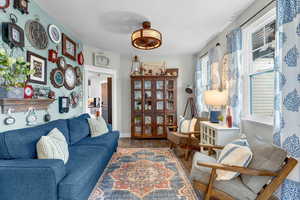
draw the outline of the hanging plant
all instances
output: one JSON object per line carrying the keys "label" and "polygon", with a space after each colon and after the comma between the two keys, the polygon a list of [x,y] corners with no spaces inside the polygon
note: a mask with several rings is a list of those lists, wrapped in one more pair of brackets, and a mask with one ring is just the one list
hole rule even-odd
{"label": "hanging plant", "polygon": [[16,59],[8,55],[6,51],[4,49],[0,49],[0,87],[3,87],[7,89],[12,88],[10,87],[17,88],[22,88],[26,85],[27,77],[30,75],[34,74],[35,72],[34,70],[30,70],[29,66],[30,64],[29,63],[25,61],[24,57],[20,57]]}

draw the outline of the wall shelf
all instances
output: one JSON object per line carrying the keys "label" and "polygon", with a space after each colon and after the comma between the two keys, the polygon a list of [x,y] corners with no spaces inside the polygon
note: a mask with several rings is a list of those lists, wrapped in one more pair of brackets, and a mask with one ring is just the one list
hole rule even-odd
{"label": "wall shelf", "polygon": [[12,109],[12,112],[23,112],[27,111],[30,107],[35,109],[36,110],[47,110],[49,105],[55,101],[55,99],[14,99],[4,98],[0,98],[0,104],[2,112],[4,115],[10,109]]}

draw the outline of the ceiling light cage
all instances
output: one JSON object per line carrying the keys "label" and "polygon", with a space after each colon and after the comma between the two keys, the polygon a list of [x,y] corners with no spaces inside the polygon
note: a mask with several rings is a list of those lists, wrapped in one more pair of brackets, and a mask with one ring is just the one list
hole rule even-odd
{"label": "ceiling light cage", "polygon": [[145,21],[144,23],[143,21],[143,28],[133,32],[131,37],[132,45],[136,48],[144,50],[151,50],[160,47],[162,44],[162,34],[158,31],[154,29],[151,28],[151,24],[149,21]]}

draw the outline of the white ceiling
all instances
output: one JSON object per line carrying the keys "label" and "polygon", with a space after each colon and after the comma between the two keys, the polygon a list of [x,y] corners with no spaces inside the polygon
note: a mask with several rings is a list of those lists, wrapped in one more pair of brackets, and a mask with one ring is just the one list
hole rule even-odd
{"label": "white ceiling", "polygon": [[125,54],[131,54],[140,53],[141,50],[135,50],[131,45],[130,37],[132,32],[140,27],[143,20],[151,20],[152,27],[163,33],[163,45],[158,49],[145,52],[154,55],[192,54],[199,51],[211,37],[223,30],[237,14],[247,8],[255,0],[36,0],[38,4],[52,16],[73,31],[86,44],[102,49]]}

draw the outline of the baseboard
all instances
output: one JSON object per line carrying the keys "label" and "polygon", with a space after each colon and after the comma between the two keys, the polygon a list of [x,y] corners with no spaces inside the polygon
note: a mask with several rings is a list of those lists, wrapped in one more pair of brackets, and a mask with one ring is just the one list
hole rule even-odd
{"label": "baseboard", "polygon": [[131,133],[120,133],[120,138],[130,138],[131,137]]}

